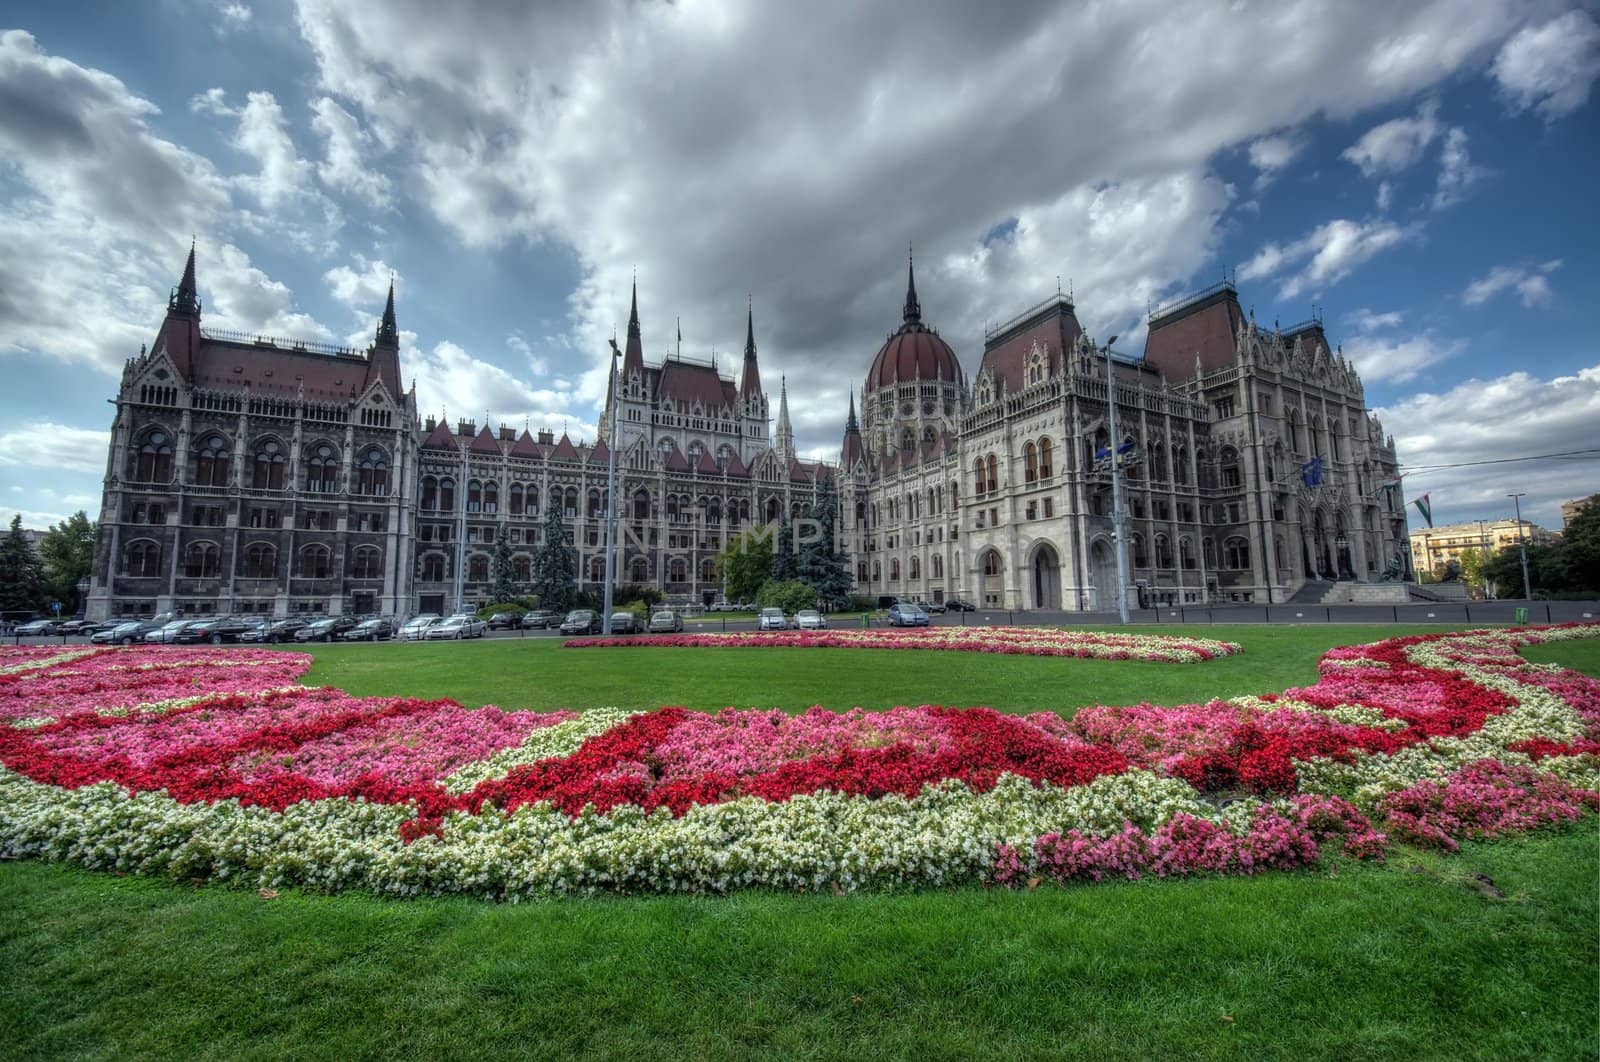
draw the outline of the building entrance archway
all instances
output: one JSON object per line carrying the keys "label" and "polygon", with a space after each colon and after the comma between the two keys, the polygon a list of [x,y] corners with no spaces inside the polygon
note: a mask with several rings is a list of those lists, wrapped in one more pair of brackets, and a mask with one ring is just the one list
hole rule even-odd
{"label": "building entrance archway", "polygon": [[1090,573],[1094,588],[1094,608],[1098,611],[1115,611],[1117,607],[1117,575],[1115,557],[1110,544],[1104,539],[1096,539],[1092,545],[1090,551]]}
{"label": "building entrance archway", "polygon": [[1053,546],[1048,543],[1042,543],[1035,550],[1031,567],[1032,572],[1033,598],[1032,605],[1035,609],[1058,610],[1062,609],[1062,598],[1061,573],[1059,556]]}

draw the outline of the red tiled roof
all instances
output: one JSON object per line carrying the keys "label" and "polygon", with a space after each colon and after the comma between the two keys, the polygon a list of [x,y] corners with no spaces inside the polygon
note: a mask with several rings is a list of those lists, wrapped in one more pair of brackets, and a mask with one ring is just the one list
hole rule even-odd
{"label": "red tiled roof", "polygon": [[663,460],[664,467],[669,471],[680,472],[690,471],[690,465],[679,449],[674,445],[665,452]]}
{"label": "red tiled roof", "polygon": [[605,442],[602,440],[596,442],[588,454],[588,460],[590,463],[609,464],[609,450]]}
{"label": "red tiled roof", "polygon": [[540,456],[541,451],[529,432],[525,429],[510,451],[510,456],[533,458]]}
{"label": "red tiled roof", "polygon": [[721,473],[715,460],[709,451],[702,449],[696,467],[696,471],[702,473],[715,475]]}
{"label": "red tiled roof", "polygon": [[737,453],[730,453],[726,466],[724,470],[726,475],[737,478],[748,478],[750,474],[748,467],[743,463]]}
{"label": "red tiled roof", "polygon": [[930,382],[942,380],[960,383],[964,378],[956,355],[944,340],[918,323],[912,323],[904,326],[890,337],[876,355],[866,378],[866,389],[870,391],[904,382],[909,383],[916,379]]}
{"label": "red tiled roof", "polygon": [[549,456],[551,460],[557,460],[575,462],[580,460],[578,452],[565,431]]}
{"label": "red tiled roof", "polygon": [[1180,306],[1152,320],[1146,343],[1144,358],[1146,365],[1159,370],[1172,380],[1188,379],[1194,375],[1197,355],[1203,369],[1209,371],[1232,363],[1236,355],[1236,334],[1246,320],[1232,287],[1222,287],[1202,298]]}
{"label": "red tiled roof", "polygon": [[431,431],[421,445],[425,449],[457,449],[455,437],[451,432],[446,422],[440,421]]}
{"label": "red tiled roof", "polygon": [[998,383],[1002,381],[1008,390],[1017,391],[1026,385],[1025,361],[1036,341],[1045,349],[1050,374],[1060,371],[1063,355],[1083,332],[1071,302],[1061,298],[1047,305],[1041,310],[1014,327],[1006,329],[988,341],[979,371],[990,370]]}
{"label": "red tiled roof", "polygon": [[813,481],[813,477],[808,471],[803,462],[795,461],[791,463],[789,470],[789,478],[791,482],[809,483]]}
{"label": "red tiled roof", "polygon": [[303,385],[305,397],[312,400],[347,402],[365,389],[368,373],[368,361],[360,356],[326,354],[261,344],[243,343],[204,337],[192,360],[192,376],[200,386],[235,389],[248,381],[255,394],[297,396]]}
{"label": "red tiled roof", "polygon": [[494,433],[486,423],[479,433],[474,439],[469,448],[472,453],[502,455],[502,451]]}
{"label": "red tiled roof", "polygon": [[669,361],[662,366],[656,394],[657,398],[666,397],[687,407],[698,401],[709,412],[723,405],[737,406],[738,392],[733,383],[723,379],[714,367],[691,362]]}

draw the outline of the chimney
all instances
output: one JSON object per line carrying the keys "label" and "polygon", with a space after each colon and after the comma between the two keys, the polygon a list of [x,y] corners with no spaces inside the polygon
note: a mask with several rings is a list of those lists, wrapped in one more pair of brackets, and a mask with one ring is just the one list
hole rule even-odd
{"label": "chimney", "polygon": [[515,442],[515,433],[513,429],[502,425],[499,430],[499,440],[506,442]]}
{"label": "chimney", "polygon": [[470,437],[476,434],[474,421],[466,419],[458,419],[458,435],[462,437]]}
{"label": "chimney", "polygon": [[541,445],[554,445],[554,439],[553,432],[548,429],[541,429],[537,436],[537,442]]}
{"label": "chimney", "polygon": [[435,419],[430,414],[425,421],[425,431],[431,433],[437,425]]}

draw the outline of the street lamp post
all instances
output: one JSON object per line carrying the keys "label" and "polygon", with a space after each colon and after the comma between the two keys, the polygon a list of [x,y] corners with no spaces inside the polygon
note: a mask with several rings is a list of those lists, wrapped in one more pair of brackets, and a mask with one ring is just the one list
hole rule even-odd
{"label": "street lamp post", "polygon": [[1117,430],[1115,388],[1111,347],[1119,336],[1113,335],[1103,347],[1106,363],[1109,440],[1108,445],[1111,468],[1113,497],[1113,537],[1117,574],[1117,598],[1119,621],[1123,626],[1130,622],[1126,596],[1127,576],[1123,526],[1124,518],[1119,465],[1119,438]]}
{"label": "street lamp post", "polygon": [[1527,496],[1525,492],[1506,495],[1513,499],[1515,506],[1524,593],[1524,599],[1531,600],[1531,587],[1524,530],[1520,514],[1520,497]]}
{"label": "street lamp post", "polygon": [[616,526],[617,401],[617,365],[621,358],[621,351],[613,337],[611,341],[612,355],[609,368],[610,378],[609,394],[613,397],[611,402],[608,447],[608,469],[605,535],[605,555],[603,599],[603,630],[609,634],[611,627],[611,615],[613,604],[614,566]]}

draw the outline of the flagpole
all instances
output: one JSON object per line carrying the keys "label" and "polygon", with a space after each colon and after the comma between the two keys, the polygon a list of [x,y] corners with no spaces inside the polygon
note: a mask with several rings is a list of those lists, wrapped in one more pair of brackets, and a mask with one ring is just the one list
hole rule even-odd
{"label": "flagpole", "polygon": [[1106,362],[1109,441],[1113,496],[1113,538],[1118,579],[1117,596],[1119,620],[1123,626],[1130,623],[1126,594],[1127,574],[1124,540],[1124,523],[1121,484],[1119,472],[1120,458],[1115,409],[1116,400],[1111,347],[1118,337],[1113,335],[1104,346]]}

